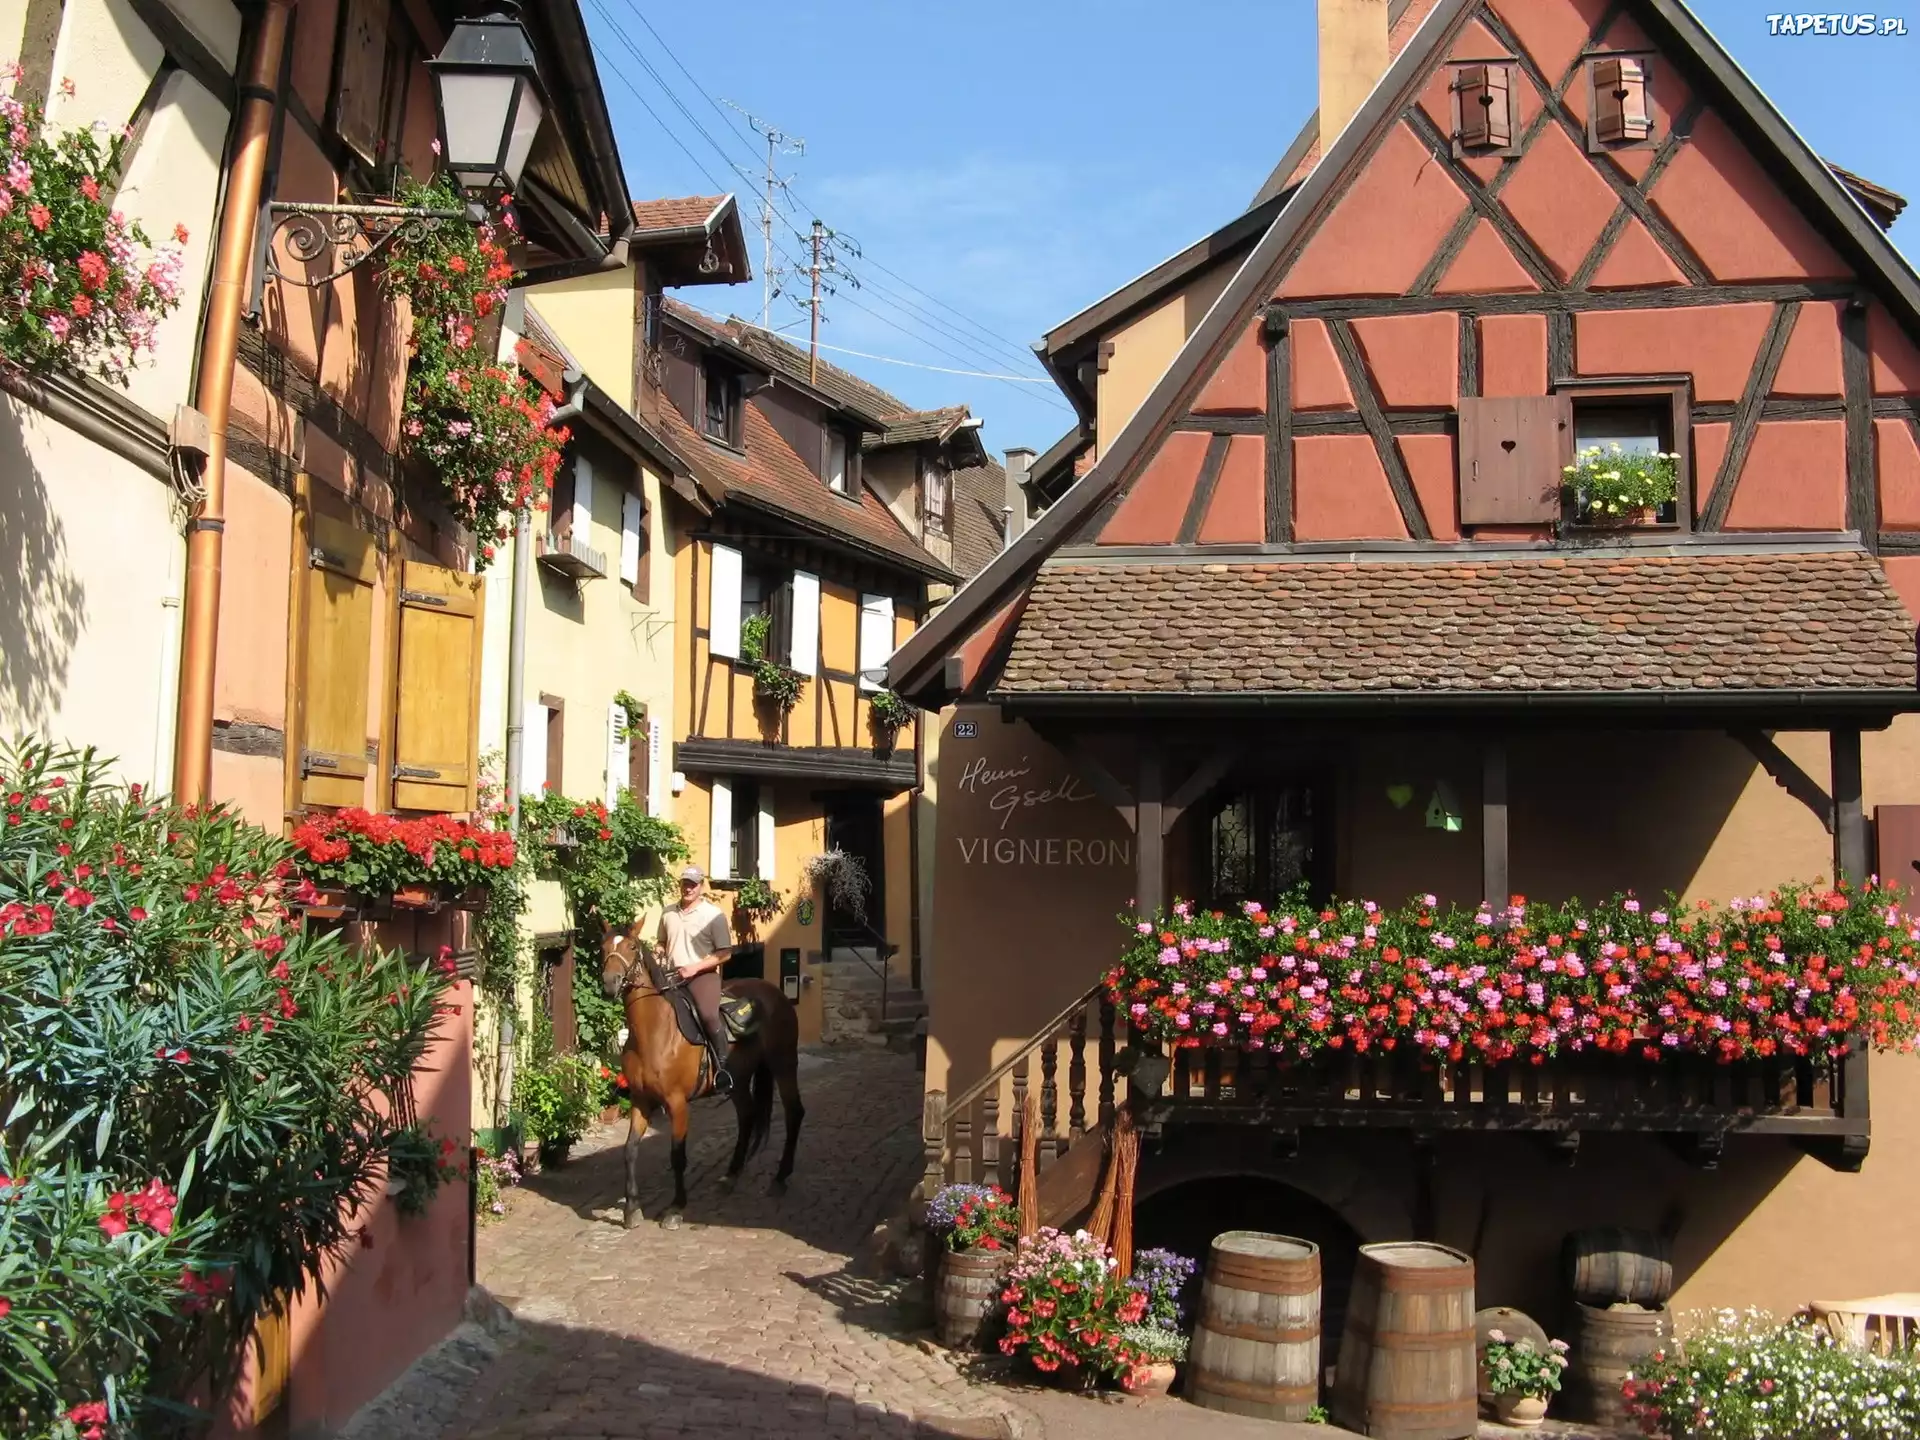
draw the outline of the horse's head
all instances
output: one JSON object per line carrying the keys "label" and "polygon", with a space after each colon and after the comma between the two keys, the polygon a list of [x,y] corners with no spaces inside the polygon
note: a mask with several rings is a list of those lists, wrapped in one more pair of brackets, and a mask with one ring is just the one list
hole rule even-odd
{"label": "horse's head", "polygon": [[638,963],[646,943],[642,937],[642,921],[637,919],[625,933],[603,923],[601,941],[603,961],[601,980],[603,991],[609,999],[619,999],[627,977]]}

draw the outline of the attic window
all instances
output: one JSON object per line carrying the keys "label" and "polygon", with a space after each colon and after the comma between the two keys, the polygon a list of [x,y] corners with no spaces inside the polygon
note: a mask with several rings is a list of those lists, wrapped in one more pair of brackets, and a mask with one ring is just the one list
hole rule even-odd
{"label": "attic window", "polygon": [[1592,89],[1590,139],[1595,146],[1637,145],[1651,142],[1654,128],[1650,92],[1649,63],[1643,58],[1617,56],[1592,60],[1589,65]]}
{"label": "attic window", "polygon": [[825,479],[829,489],[839,494],[845,495],[850,493],[850,447],[847,434],[842,430],[828,429],[826,444],[826,468]]}
{"label": "attic window", "polygon": [[1454,135],[1457,150],[1463,153],[1513,153],[1515,126],[1512,64],[1491,62],[1456,66],[1451,88],[1454,98]]}
{"label": "attic window", "polygon": [[703,384],[704,394],[702,411],[703,431],[708,438],[736,447],[740,445],[740,377],[728,367],[709,360],[703,368]]}
{"label": "attic window", "polygon": [[941,462],[930,460],[922,463],[922,508],[924,528],[929,533],[948,534],[950,509],[950,473]]}

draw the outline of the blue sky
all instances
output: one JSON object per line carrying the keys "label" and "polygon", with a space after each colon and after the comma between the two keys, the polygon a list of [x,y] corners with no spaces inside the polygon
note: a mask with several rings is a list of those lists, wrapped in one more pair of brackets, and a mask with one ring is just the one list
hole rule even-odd
{"label": "blue sky", "polygon": [[[739,192],[759,272],[758,188],[729,167],[760,168],[762,144],[726,99],[805,139],[806,155],[780,157],[792,191],[775,238],[797,260],[812,217],[838,231],[845,276],[824,307],[826,344],[931,366],[1039,377],[1028,346],[1039,334],[1242,211],[1316,102],[1312,0],[967,0],[737,0],[722,9],[640,0],[582,0],[634,195]],[[1694,0],[1695,11],[1820,154],[1920,201],[1920,0],[1889,8],[1914,32],[1904,38],[1773,37],[1757,0]],[[1072,423],[1069,409],[1050,385],[967,377],[826,351],[828,357],[919,406],[970,403],[991,449],[1049,445]],[[758,319],[762,290],[755,284],[686,292],[702,307]],[[805,342],[804,310],[776,297],[771,323]],[[1893,232],[1909,256],[1920,255],[1920,202]]]}

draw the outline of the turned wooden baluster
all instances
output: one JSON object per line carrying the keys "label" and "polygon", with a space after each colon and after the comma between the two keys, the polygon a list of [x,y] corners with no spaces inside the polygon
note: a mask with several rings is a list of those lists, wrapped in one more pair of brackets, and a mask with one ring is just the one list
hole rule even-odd
{"label": "turned wooden baluster", "polygon": [[[1025,1102],[1029,1086],[1029,1059],[1023,1056],[1015,1062],[1012,1073],[1013,1092],[1011,1114],[1015,1118],[1016,1126],[1026,1112]],[[1012,1190],[1007,1177],[1003,1175],[1002,1188]],[[1017,1157],[1019,1147],[1015,1147],[1012,1156]]]}
{"label": "turned wooden baluster", "polygon": [[1069,1143],[1078,1139],[1085,1130],[1086,1067],[1085,1052],[1087,1025],[1087,1009],[1083,1006],[1074,1011],[1068,1026],[1069,1060],[1069,1100],[1068,1125]]}
{"label": "turned wooden baluster", "polygon": [[1048,1035],[1041,1048],[1042,1071],[1040,1153],[1042,1160],[1058,1156],[1064,1148],[1058,1133],[1058,1095],[1057,1076],[1059,1031]]}
{"label": "turned wooden baluster", "polygon": [[995,1082],[980,1099],[981,1114],[980,1151],[982,1180],[1007,1188],[1005,1148],[1002,1144],[999,1121],[1000,1087]]}
{"label": "turned wooden baluster", "polygon": [[951,1180],[955,1183],[971,1183],[974,1178],[973,1168],[971,1106],[962,1106],[952,1116]]}
{"label": "turned wooden baluster", "polygon": [[1115,1097],[1114,1061],[1116,1052],[1115,1037],[1115,1007],[1110,997],[1103,993],[1099,1000],[1099,1040],[1098,1061],[1100,1074],[1099,1087],[1099,1122],[1103,1129],[1111,1123],[1114,1111]]}

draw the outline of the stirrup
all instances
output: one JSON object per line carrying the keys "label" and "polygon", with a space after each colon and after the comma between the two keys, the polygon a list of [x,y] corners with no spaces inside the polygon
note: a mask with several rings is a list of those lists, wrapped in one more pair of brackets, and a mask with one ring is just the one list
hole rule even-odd
{"label": "stirrup", "polygon": [[724,1059],[718,1056],[710,1047],[708,1053],[708,1062],[710,1069],[710,1094],[715,1098],[730,1098],[737,1082],[725,1065]]}

